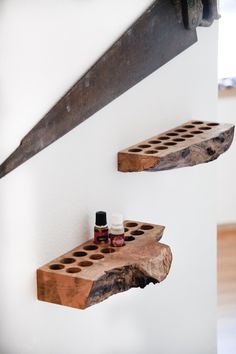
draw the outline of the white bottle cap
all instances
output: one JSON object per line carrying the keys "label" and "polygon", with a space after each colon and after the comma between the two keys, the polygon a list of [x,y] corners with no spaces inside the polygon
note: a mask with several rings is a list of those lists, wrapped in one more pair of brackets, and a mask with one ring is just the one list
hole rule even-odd
{"label": "white bottle cap", "polygon": [[119,225],[123,225],[123,216],[120,214],[113,214],[111,220],[112,225],[119,226]]}

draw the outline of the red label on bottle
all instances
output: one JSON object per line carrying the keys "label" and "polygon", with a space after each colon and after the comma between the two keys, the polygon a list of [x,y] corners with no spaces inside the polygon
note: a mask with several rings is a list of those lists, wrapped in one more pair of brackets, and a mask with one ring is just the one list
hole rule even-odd
{"label": "red label on bottle", "polygon": [[94,233],[94,239],[95,243],[107,243],[109,239],[108,231],[104,231],[100,232],[96,231]]}
{"label": "red label on bottle", "polygon": [[115,235],[111,234],[110,233],[111,246],[116,247],[120,247],[124,246],[125,242],[124,238],[124,234]]}

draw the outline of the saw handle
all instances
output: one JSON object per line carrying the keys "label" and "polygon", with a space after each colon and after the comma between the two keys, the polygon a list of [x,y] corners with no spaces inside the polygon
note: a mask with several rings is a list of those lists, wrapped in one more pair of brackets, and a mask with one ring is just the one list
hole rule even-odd
{"label": "saw handle", "polygon": [[214,21],[214,20],[219,19],[217,0],[181,0],[182,14],[183,21],[184,25],[187,29],[193,30],[197,28],[199,26],[209,27]]}
{"label": "saw handle", "polygon": [[208,27],[216,20],[220,18],[220,16],[218,12],[218,4],[217,0],[202,0],[203,4],[203,17],[200,26]]}

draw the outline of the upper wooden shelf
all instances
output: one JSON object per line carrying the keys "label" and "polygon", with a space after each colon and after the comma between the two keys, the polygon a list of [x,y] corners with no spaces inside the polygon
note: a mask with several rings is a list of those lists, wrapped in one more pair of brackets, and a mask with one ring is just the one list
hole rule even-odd
{"label": "upper wooden shelf", "polygon": [[234,133],[234,125],[230,124],[221,124],[213,122],[194,121],[190,121],[182,125],[141,142],[118,153],[118,170],[122,172],[157,171],[166,170],[175,168],[191,166],[212,161],[216,159],[228,149],[233,141]]}
{"label": "upper wooden shelf", "polygon": [[164,231],[163,226],[134,221],[125,221],[125,246],[121,247],[110,247],[109,244],[96,244],[91,240],[43,266],[37,270],[37,279],[38,299],[44,301],[82,309],[100,302],[114,294],[128,290],[133,287],[139,287],[143,288],[150,283],[155,283],[163,281],[168,274],[170,269],[172,258],[171,250],[168,246],[158,242],[161,238]]}

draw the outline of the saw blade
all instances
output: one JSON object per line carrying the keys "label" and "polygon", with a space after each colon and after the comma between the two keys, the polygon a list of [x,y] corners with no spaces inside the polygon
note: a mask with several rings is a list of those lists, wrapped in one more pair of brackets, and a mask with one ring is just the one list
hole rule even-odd
{"label": "saw blade", "polygon": [[187,30],[184,26],[183,22],[179,17],[171,0],[159,0],[154,3],[107,51],[88,71],[55,105],[22,140],[20,145],[0,167],[0,178],[21,164],[67,133],[88,118],[135,85],[196,42],[197,38],[196,30]]}

